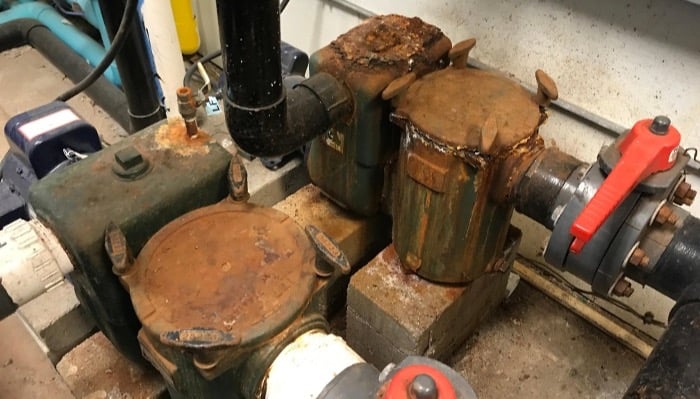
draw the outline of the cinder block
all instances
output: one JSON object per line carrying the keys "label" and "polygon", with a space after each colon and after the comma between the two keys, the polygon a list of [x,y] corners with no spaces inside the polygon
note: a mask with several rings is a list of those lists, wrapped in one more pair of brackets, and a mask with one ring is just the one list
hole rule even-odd
{"label": "cinder block", "polygon": [[75,295],[72,284],[65,282],[21,307],[18,311],[21,316],[35,333],[49,358],[55,364],[66,353],[91,334],[95,329],[95,324],[91,317],[85,313]]}
{"label": "cinder block", "polygon": [[446,361],[485,318],[504,298],[510,271],[490,273],[465,286],[441,285],[430,282],[403,271],[393,246],[388,246],[353,276],[348,287],[347,308],[347,342],[364,358],[380,368],[390,362],[398,363],[409,355],[422,355]]}
{"label": "cinder block", "polygon": [[[308,184],[273,207],[287,214],[303,227],[309,224],[313,224],[336,241],[347,257],[352,267],[356,270],[388,243],[390,238],[390,221],[385,215],[377,215],[367,218],[358,217],[339,207],[323,196],[319,188]],[[314,305],[325,317],[329,318],[345,304],[347,287],[349,282],[349,277],[337,274],[329,278],[323,279],[314,298]]]}
{"label": "cinder block", "polygon": [[8,317],[0,322],[0,368],[0,398],[15,399],[43,398],[58,399],[74,399],[69,389],[42,351],[28,333],[28,328],[16,314]]}
{"label": "cinder block", "polygon": [[153,369],[134,363],[122,356],[102,333],[96,333],[65,355],[57,365],[57,370],[73,393],[78,398],[120,398],[143,399],[163,399],[167,397],[165,384],[160,375]]}

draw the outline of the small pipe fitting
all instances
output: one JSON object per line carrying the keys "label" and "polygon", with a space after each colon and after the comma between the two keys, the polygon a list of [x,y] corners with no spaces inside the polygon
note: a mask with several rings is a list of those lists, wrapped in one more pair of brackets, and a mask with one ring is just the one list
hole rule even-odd
{"label": "small pipe fitting", "polygon": [[181,87],[176,91],[178,104],[178,110],[184,120],[188,137],[192,138],[196,138],[198,133],[198,128],[196,119],[197,105],[195,100],[192,94],[192,90],[188,87]]}

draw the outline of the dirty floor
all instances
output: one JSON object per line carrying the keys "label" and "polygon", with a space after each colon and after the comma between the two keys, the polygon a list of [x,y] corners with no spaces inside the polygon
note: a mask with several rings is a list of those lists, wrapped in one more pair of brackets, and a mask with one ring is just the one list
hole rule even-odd
{"label": "dirty floor", "polygon": [[[620,398],[642,363],[642,359],[528,285],[521,283],[514,293],[479,330],[455,356],[452,362],[455,368],[466,376],[481,399],[500,398]],[[65,386],[24,328],[19,319],[14,315],[0,323],[0,397],[17,399],[70,397]],[[0,53],[0,85],[5,93],[13,94],[0,97],[0,123],[4,124],[10,116],[47,102],[71,84],[36,52],[25,47]],[[84,95],[69,102],[79,114],[95,125],[108,143],[117,139],[125,133]],[[6,144],[3,137],[0,141],[0,152],[6,152]]]}

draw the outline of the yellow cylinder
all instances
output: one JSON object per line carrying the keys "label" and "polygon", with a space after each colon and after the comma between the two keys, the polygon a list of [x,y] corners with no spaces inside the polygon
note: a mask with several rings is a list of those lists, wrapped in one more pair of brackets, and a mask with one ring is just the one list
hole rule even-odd
{"label": "yellow cylinder", "polygon": [[186,55],[190,55],[196,53],[200,46],[200,39],[195,15],[193,9],[191,0],[171,0],[171,5],[175,21],[181,52]]}

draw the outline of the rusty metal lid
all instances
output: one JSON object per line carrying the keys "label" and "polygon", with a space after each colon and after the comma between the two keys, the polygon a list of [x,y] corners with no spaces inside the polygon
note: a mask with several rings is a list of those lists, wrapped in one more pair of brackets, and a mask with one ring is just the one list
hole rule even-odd
{"label": "rusty metal lid", "polygon": [[412,70],[423,71],[433,70],[435,62],[446,54],[451,47],[451,41],[436,27],[427,23],[416,17],[411,18],[398,15],[384,15],[370,18],[346,33],[340,36],[328,46],[333,52],[333,57],[346,69],[357,69],[361,70],[382,69],[386,68],[395,70],[401,73],[406,73]]}
{"label": "rusty metal lid", "polygon": [[407,119],[422,132],[437,142],[461,149],[478,149],[487,141],[490,152],[511,147],[532,135],[544,119],[543,113],[531,94],[514,81],[495,73],[468,68],[458,68],[450,67],[426,75],[416,81],[396,99],[396,114]]}
{"label": "rusty metal lid", "polygon": [[188,213],[162,228],[144,247],[132,268],[121,277],[128,287],[135,310],[146,331],[162,343],[195,349],[204,349],[250,345],[273,336],[288,326],[307,305],[315,285],[314,263],[315,253],[303,230],[288,216],[276,210],[245,204],[223,202]]}

